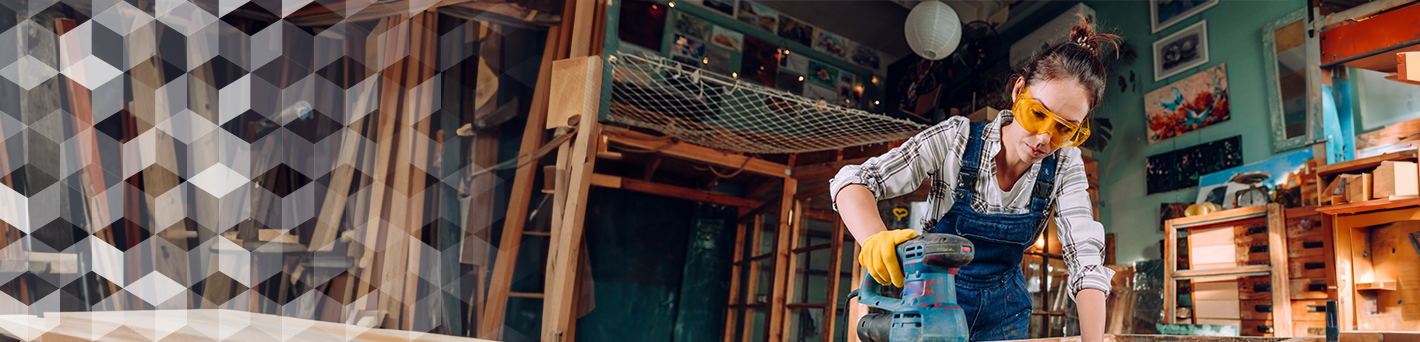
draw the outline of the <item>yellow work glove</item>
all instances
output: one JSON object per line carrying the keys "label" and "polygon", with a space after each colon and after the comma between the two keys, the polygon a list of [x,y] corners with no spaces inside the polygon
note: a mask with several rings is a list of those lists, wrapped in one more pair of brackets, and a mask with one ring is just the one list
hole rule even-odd
{"label": "yellow work glove", "polygon": [[903,286],[905,279],[902,268],[896,254],[896,245],[918,236],[917,231],[910,229],[900,229],[898,230],[889,230],[877,233],[869,237],[861,244],[862,248],[858,258],[859,262],[865,269],[880,284],[889,284],[899,287]]}

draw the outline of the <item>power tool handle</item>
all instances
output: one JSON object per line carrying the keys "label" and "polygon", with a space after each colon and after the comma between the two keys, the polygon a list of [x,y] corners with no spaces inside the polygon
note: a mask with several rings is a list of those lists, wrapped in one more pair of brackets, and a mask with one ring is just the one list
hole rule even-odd
{"label": "power tool handle", "polygon": [[857,300],[861,303],[870,306],[890,311],[906,311],[914,309],[906,304],[902,299],[886,297],[881,295],[883,285],[879,284],[870,274],[864,274]]}

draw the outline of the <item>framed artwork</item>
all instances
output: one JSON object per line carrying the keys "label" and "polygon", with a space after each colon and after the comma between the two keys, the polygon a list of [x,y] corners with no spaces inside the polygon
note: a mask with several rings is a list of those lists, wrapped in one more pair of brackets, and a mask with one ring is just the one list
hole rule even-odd
{"label": "framed artwork", "polygon": [[681,56],[696,60],[698,60],[705,56],[705,44],[698,40],[681,35],[676,35],[673,41],[672,51],[671,52],[673,56]]}
{"label": "framed artwork", "polygon": [[1213,6],[1218,4],[1219,0],[1150,0],[1150,13],[1152,33],[1157,33],[1166,28]]}
{"label": "framed artwork", "polygon": [[621,40],[654,51],[660,51],[662,47],[662,42],[667,13],[667,7],[651,1],[626,1],[621,4],[620,8],[617,34]]}
{"label": "framed artwork", "polygon": [[1146,164],[1146,182],[1147,194],[1152,194],[1173,191],[1198,186],[1200,177],[1203,175],[1242,165],[1241,135],[1147,157]]}
{"label": "framed artwork", "polygon": [[817,51],[822,52],[838,59],[844,60],[848,60],[851,55],[852,43],[847,39],[841,36],[822,30],[815,30],[813,49]]}
{"label": "framed artwork", "polygon": [[714,26],[710,40],[711,43],[735,51],[742,51],[743,45],[743,34],[732,30],[726,29],[717,25]]}
{"label": "framed artwork", "polygon": [[779,47],[773,43],[750,36],[746,36],[744,40],[744,49],[739,74],[740,78],[771,87],[775,85],[779,62],[778,63]]}
{"label": "framed artwork", "polygon": [[808,73],[807,77],[810,83],[816,84],[831,89],[837,89],[839,82],[839,71],[838,69],[813,60],[808,60]]}
{"label": "framed artwork", "polygon": [[799,43],[805,46],[812,46],[813,40],[814,27],[791,17],[781,15],[779,18],[778,35],[793,42]]}
{"label": "framed artwork", "polygon": [[675,33],[682,35],[698,40],[703,41],[708,37],[711,30],[712,24],[705,20],[679,11],[676,16]]}
{"label": "framed artwork", "polygon": [[1154,42],[1152,47],[1155,81],[1159,81],[1197,66],[1206,64],[1209,60],[1206,19]]}
{"label": "framed artwork", "polygon": [[702,0],[700,5],[711,9],[714,11],[719,12],[728,16],[734,17],[737,6],[738,0]]}
{"label": "framed artwork", "polygon": [[881,58],[877,50],[862,44],[858,44],[853,47],[851,61],[856,64],[872,70],[877,70],[881,69]]}
{"label": "framed artwork", "polygon": [[1230,119],[1230,106],[1225,64],[1221,64],[1145,94],[1144,100],[1148,129],[1148,140],[1151,144],[1222,122]]}
{"label": "framed artwork", "polygon": [[743,1],[737,14],[737,20],[771,33],[777,33],[779,15],[777,11],[753,2],[747,1]]}

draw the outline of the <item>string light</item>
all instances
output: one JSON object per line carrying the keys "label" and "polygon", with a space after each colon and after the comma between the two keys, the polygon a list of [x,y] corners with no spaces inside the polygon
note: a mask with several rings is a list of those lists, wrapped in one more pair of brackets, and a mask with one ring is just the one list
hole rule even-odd
{"label": "string light", "polygon": [[878,78],[874,77],[872,77],[871,82],[876,84],[877,83],[879,82]]}
{"label": "string light", "polygon": [[704,64],[708,64],[709,63],[708,58],[709,57],[707,57],[702,60],[702,61]]}
{"label": "string light", "polygon": [[803,76],[799,76],[797,80],[801,82],[804,81],[804,77]]}
{"label": "string light", "polygon": [[881,102],[876,100],[874,101],[874,105],[877,105]]}
{"label": "string light", "polygon": [[675,2],[669,2],[668,6],[672,8],[676,7],[675,6]]}
{"label": "string light", "polygon": [[732,78],[736,78],[738,77],[737,73],[732,73]]}

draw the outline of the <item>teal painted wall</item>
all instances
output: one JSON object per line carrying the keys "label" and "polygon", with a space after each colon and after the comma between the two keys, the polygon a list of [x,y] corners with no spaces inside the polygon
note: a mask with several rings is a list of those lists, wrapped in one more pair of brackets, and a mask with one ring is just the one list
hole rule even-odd
{"label": "teal painted wall", "polygon": [[[1085,1],[1086,5],[1094,8],[1101,28],[1126,37],[1138,52],[1138,58],[1131,65],[1119,69],[1126,79],[1132,71],[1138,84],[1121,93],[1118,75],[1111,75],[1105,99],[1095,113],[1112,121],[1114,138],[1104,152],[1094,155],[1101,162],[1101,220],[1108,232],[1115,233],[1117,264],[1132,264],[1136,261],[1160,258],[1160,242],[1164,236],[1159,227],[1159,204],[1173,202],[1194,202],[1198,192],[1197,187],[1146,196],[1146,157],[1236,135],[1242,135],[1244,165],[1292,151],[1274,153],[1270,133],[1270,112],[1265,99],[1261,27],[1303,7],[1303,0],[1222,1],[1217,5],[1155,34],[1150,33],[1148,1]],[[1147,141],[1143,100],[1143,94],[1221,63],[1227,64],[1232,117],[1228,121],[1150,145]],[[1210,62],[1158,82],[1153,81],[1151,42],[1198,22],[1207,19]]]}

